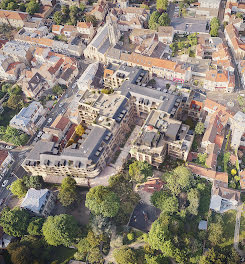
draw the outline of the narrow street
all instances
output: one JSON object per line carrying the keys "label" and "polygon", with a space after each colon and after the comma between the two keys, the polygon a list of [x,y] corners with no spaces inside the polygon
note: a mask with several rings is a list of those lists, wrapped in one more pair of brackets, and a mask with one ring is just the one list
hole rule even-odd
{"label": "narrow street", "polygon": [[239,205],[237,209],[236,222],[234,236],[234,247],[237,251],[241,257],[245,257],[245,252],[240,250],[238,247],[239,243],[239,239],[240,225],[240,220],[243,209],[243,203]]}

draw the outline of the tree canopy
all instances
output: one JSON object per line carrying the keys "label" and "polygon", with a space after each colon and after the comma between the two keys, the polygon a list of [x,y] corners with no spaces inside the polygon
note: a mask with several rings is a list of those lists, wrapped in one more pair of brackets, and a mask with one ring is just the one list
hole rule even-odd
{"label": "tree canopy", "polygon": [[193,180],[193,177],[189,169],[183,166],[179,166],[171,172],[164,174],[164,180],[166,181],[166,185],[169,190],[170,190],[172,194],[177,195],[183,190],[185,190],[189,188],[190,187]]}
{"label": "tree canopy", "polygon": [[170,23],[170,19],[167,13],[161,13],[163,14],[159,17],[158,22],[158,24],[161,26],[168,26]]}
{"label": "tree canopy", "polygon": [[198,122],[195,128],[195,130],[196,134],[200,134],[199,135],[203,134],[204,130],[204,123],[200,122]]}
{"label": "tree canopy", "polygon": [[24,183],[27,189],[33,188],[38,190],[42,188],[43,184],[43,180],[42,176],[33,176],[25,175],[23,178]]}
{"label": "tree canopy", "polygon": [[154,192],[152,196],[151,197],[151,201],[153,205],[165,212],[171,213],[179,211],[178,210],[178,199],[174,196],[170,196],[172,195],[167,192],[162,190],[158,192]]}
{"label": "tree canopy", "polygon": [[157,11],[154,11],[151,15],[149,21],[149,28],[153,30],[157,30],[158,26],[159,26],[158,24],[158,20],[161,14]]}
{"label": "tree canopy", "polygon": [[168,6],[168,0],[157,0],[156,2],[156,6],[157,10],[166,10]]}
{"label": "tree canopy", "polygon": [[11,210],[7,208],[4,208],[1,213],[0,221],[0,225],[2,226],[5,233],[12,236],[16,237],[20,237],[24,236],[27,232],[27,228],[29,223],[29,215],[25,210],[17,208],[15,208]]}
{"label": "tree canopy", "polygon": [[31,221],[28,226],[27,231],[30,235],[37,236],[41,236],[42,234],[42,227],[44,223],[45,219],[43,218],[34,218],[32,219],[31,220]]}
{"label": "tree canopy", "polygon": [[43,225],[42,229],[44,237],[48,244],[55,246],[62,245],[68,247],[72,245],[77,237],[79,230],[77,223],[74,218],[73,216],[64,214],[60,214],[62,215],[50,216],[48,217]]}
{"label": "tree canopy", "polygon": [[62,182],[61,186],[59,191],[58,198],[62,204],[64,206],[68,206],[72,204],[77,198],[77,192],[76,181],[71,177],[66,177]]}
{"label": "tree canopy", "polygon": [[24,183],[23,179],[17,179],[17,180],[13,182],[10,186],[10,191],[19,198],[20,198],[24,197],[27,191],[27,189]]}
{"label": "tree canopy", "polygon": [[118,264],[133,264],[137,263],[137,258],[136,254],[133,249],[132,249],[128,247],[121,247],[123,248],[116,249],[113,251],[113,255],[117,263]]}
{"label": "tree canopy", "polygon": [[212,19],[210,23],[210,34],[212,37],[216,37],[218,36],[218,32],[220,24],[218,19],[219,18],[216,17],[212,18]]}
{"label": "tree canopy", "polygon": [[91,212],[96,215],[101,215],[105,217],[114,217],[117,215],[119,208],[120,205],[118,196],[112,191],[107,187],[101,186],[97,186],[90,189],[86,196],[86,199],[85,206],[88,207]]}
{"label": "tree canopy", "polygon": [[145,181],[147,177],[151,177],[153,174],[153,170],[151,165],[146,162],[138,161],[134,161],[133,163],[129,165],[129,174],[134,181],[137,182],[141,182]]}

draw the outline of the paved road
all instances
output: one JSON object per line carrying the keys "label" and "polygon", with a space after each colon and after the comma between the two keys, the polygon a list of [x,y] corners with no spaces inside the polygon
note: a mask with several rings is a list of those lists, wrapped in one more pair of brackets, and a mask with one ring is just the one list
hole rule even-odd
{"label": "paved road", "polygon": [[239,250],[238,246],[239,242],[239,238],[240,226],[240,222],[241,214],[243,210],[243,204],[240,204],[237,209],[236,222],[234,236],[234,247],[238,252],[241,257],[245,257],[245,253],[243,251]]}

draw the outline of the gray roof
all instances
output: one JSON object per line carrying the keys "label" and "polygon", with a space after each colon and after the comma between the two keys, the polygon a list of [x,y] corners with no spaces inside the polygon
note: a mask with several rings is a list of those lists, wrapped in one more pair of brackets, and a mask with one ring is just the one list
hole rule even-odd
{"label": "gray roof", "polygon": [[140,97],[144,99],[148,99],[151,101],[152,99],[160,104],[158,108],[158,109],[170,114],[172,110],[174,107],[175,103],[178,98],[178,96],[160,91],[153,89],[137,85],[130,83],[130,81],[125,81],[122,85],[120,89],[121,90],[121,94],[127,96],[128,98],[133,95],[133,96]]}
{"label": "gray roof", "polygon": [[35,145],[34,147],[29,154],[26,159],[28,160],[39,161],[40,159],[40,154],[45,153],[51,153],[53,148],[55,144],[54,142],[38,141]]}
{"label": "gray roof", "polygon": [[89,45],[90,45],[96,48],[99,48],[101,44],[104,40],[105,37],[108,37],[108,27],[106,23],[105,25],[100,32],[98,32],[96,36],[94,38]]}
{"label": "gray roof", "polygon": [[103,54],[107,53],[106,52],[110,47],[110,42],[108,37],[106,40],[101,46],[98,50],[98,52],[102,53]]}
{"label": "gray roof", "polygon": [[47,196],[49,195],[50,191],[47,189],[35,190],[37,189],[31,188],[30,188],[27,193],[22,203],[21,202],[21,207],[29,210],[37,214],[39,214],[42,208],[46,203]]}
{"label": "gray roof", "polygon": [[206,30],[207,21],[205,20],[200,20],[188,18],[173,18],[171,22],[171,26],[173,26],[175,31],[183,31],[191,33],[209,33],[207,29]]}

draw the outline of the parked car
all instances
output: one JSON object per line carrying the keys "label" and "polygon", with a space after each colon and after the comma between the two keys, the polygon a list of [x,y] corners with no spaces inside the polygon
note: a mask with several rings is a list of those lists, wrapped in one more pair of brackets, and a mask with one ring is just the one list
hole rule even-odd
{"label": "parked car", "polygon": [[62,107],[64,104],[62,101],[59,105],[59,107]]}
{"label": "parked car", "polygon": [[13,146],[11,146],[7,145],[6,148],[7,149],[13,149]]}
{"label": "parked car", "polygon": [[3,184],[2,182],[2,187],[6,187],[8,183],[8,180],[4,180]]}
{"label": "parked car", "polygon": [[47,122],[48,123],[50,123],[52,120],[52,118],[49,118]]}
{"label": "parked car", "polygon": [[40,131],[37,136],[39,138],[44,134],[42,133],[44,132]]}

